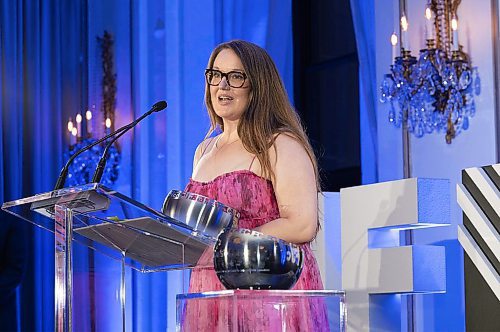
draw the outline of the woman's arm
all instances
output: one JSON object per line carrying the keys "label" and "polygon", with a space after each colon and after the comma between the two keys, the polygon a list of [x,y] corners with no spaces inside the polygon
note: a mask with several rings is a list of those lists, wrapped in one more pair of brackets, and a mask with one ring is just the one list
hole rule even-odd
{"label": "woman's arm", "polygon": [[311,241],[316,236],[318,212],[318,206],[316,180],[313,165],[305,149],[298,141],[286,134],[280,134],[275,141],[276,151],[273,147],[269,150],[275,176],[273,183],[280,214],[280,218],[269,222],[261,226],[256,228],[257,231],[280,238],[288,242],[297,243],[303,243]]}

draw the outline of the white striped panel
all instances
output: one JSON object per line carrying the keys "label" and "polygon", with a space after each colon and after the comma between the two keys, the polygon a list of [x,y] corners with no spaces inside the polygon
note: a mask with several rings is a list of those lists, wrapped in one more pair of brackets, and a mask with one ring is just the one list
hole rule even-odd
{"label": "white striped panel", "polygon": [[481,168],[470,168],[465,170],[474,183],[491,206],[494,210],[496,214],[500,216],[500,193],[495,185],[488,176],[485,171]]}
{"label": "white striped panel", "polygon": [[496,259],[500,261],[500,236],[487,217],[467,190],[462,184],[457,184],[457,200],[460,206],[480,235],[484,240],[486,244],[495,255]]}
{"label": "white striped panel", "polygon": [[500,176],[500,164],[493,164],[495,165],[491,165],[493,169],[494,169],[499,176]]}
{"label": "white striped panel", "polygon": [[458,225],[458,239],[463,248],[495,295],[500,301],[500,276],[496,271],[467,230],[463,225]]}

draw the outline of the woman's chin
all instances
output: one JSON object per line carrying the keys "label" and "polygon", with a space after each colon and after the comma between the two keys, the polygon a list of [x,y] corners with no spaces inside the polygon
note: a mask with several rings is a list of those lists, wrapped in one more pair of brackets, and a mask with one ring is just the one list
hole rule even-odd
{"label": "woman's chin", "polygon": [[223,120],[230,121],[235,121],[240,119],[242,113],[227,109],[219,109],[215,110],[216,115],[223,119]]}

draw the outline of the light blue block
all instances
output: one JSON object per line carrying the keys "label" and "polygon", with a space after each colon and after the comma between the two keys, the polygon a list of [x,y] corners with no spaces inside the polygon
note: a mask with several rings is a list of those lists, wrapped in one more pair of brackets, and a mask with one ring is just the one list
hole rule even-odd
{"label": "light blue block", "polygon": [[417,178],[418,217],[418,221],[422,223],[449,224],[450,222],[450,205],[451,201],[450,196],[450,184],[448,179],[435,179]]}
{"label": "light blue block", "polygon": [[414,288],[413,293],[427,293],[446,292],[446,270],[445,247],[443,246],[417,245],[413,245],[413,276]]}

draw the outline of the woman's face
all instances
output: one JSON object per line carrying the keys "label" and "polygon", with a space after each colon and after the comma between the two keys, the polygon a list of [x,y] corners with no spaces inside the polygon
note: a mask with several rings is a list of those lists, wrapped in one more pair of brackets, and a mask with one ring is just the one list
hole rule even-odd
{"label": "woman's face", "polygon": [[230,75],[231,85],[239,85],[238,82],[241,82],[242,76],[239,74],[247,75],[244,70],[240,59],[232,49],[224,49],[216,56],[212,69],[220,71],[215,73],[217,81],[220,74],[223,76],[219,84],[215,86],[210,85],[210,95],[213,108],[216,114],[224,120],[232,121],[236,121],[240,119],[242,115],[247,109],[250,97],[250,85],[248,76],[244,81],[243,86],[236,88],[229,85],[228,80],[228,76],[223,75],[233,71]]}

